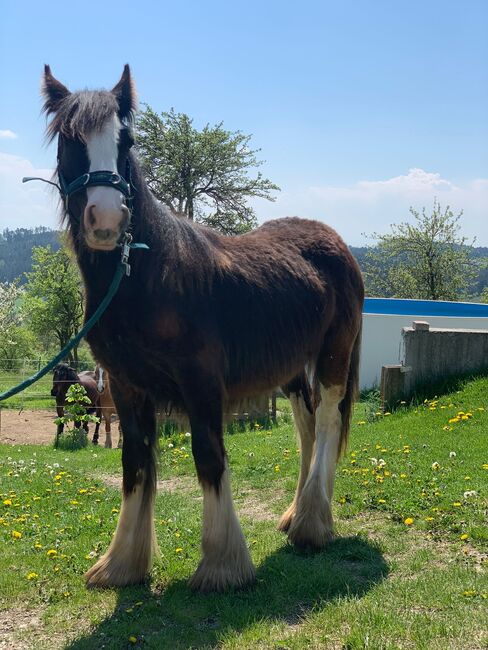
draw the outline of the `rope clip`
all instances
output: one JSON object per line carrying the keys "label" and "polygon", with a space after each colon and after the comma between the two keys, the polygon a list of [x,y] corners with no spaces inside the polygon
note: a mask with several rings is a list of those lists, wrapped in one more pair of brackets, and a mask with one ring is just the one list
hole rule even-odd
{"label": "rope clip", "polygon": [[122,248],[121,257],[121,263],[125,269],[125,274],[128,278],[130,276],[131,268],[129,262],[130,249],[130,245],[133,239],[131,234],[125,233],[123,241],[121,244]]}

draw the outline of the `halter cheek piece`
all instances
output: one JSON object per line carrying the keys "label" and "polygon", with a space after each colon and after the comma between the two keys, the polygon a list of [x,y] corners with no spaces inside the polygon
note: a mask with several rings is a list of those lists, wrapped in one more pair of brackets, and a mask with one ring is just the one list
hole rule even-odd
{"label": "halter cheek piece", "polygon": [[108,186],[118,190],[124,195],[126,204],[131,212],[134,198],[133,189],[131,182],[131,170],[129,158],[127,158],[126,165],[126,178],[115,172],[111,171],[95,171],[86,173],[76,178],[70,183],[67,182],[62,173],[58,170],[59,185],[49,180],[38,177],[23,177],[22,182],[28,182],[34,180],[40,180],[56,187],[59,191],[65,206],[66,211],[68,211],[69,199],[75,193],[93,186]]}

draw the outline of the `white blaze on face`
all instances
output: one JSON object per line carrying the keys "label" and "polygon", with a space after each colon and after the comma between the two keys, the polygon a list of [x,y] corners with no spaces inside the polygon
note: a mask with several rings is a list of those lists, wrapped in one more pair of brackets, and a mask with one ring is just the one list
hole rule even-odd
{"label": "white blaze on face", "polygon": [[[118,116],[114,114],[105,124],[101,130],[92,134],[87,138],[86,145],[90,165],[89,172],[100,171],[111,171],[118,174],[117,165],[119,136],[121,128],[121,124]],[[98,210],[119,212],[124,198],[121,192],[113,187],[103,186],[95,186],[87,188],[88,205],[96,205]]]}
{"label": "white blaze on face", "polygon": [[99,367],[99,371],[98,386],[98,390],[100,393],[103,392],[104,388],[103,372],[105,371],[103,369],[100,365]]}

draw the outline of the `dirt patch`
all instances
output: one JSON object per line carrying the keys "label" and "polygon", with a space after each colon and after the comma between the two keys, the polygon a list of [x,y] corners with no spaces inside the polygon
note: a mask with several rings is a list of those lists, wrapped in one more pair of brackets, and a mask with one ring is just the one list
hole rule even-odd
{"label": "dirt patch", "polygon": [[31,637],[31,631],[35,630],[38,631],[43,627],[40,617],[35,611],[23,610],[19,608],[12,608],[12,609],[0,611],[0,650],[29,650],[33,647],[31,641],[20,640],[18,636]]}
{"label": "dirt patch", "polygon": [[52,444],[54,440],[56,429],[54,422],[56,415],[55,411],[41,410],[23,410],[19,411],[11,409],[0,409],[0,442],[11,444]]}
{"label": "dirt patch", "polygon": [[279,490],[274,492],[273,496],[269,500],[265,502],[260,499],[258,491],[247,492],[245,496],[242,496],[235,499],[235,505],[239,516],[245,517],[257,521],[276,521],[277,515],[273,508],[274,505],[281,500],[284,494],[284,490]]}
{"label": "dirt patch", "polygon": [[[187,493],[198,490],[198,484],[196,478],[186,477],[174,477],[170,479],[157,480],[157,487],[158,491],[174,492],[179,491]],[[122,483],[122,476],[117,476],[105,475],[100,477],[100,480],[107,486],[112,488],[121,489]]]}

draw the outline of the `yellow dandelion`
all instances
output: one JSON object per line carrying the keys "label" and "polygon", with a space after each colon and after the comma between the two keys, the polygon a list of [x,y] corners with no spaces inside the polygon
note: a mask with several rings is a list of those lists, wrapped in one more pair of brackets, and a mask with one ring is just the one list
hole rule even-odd
{"label": "yellow dandelion", "polygon": [[465,533],[460,536],[460,539],[464,541],[468,539],[469,537],[469,535]]}
{"label": "yellow dandelion", "polygon": [[22,538],[22,533],[18,531],[14,530],[13,532],[12,530],[12,537],[16,539],[18,539]]}
{"label": "yellow dandelion", "polygon": [[434,462],[433,464],[432,462],[432,469],[435,470],[439,470],[440,468],[440,464],[438,462]]}
{"label": "yellow dandelion", "polygon": [[38,576],[38,574],[34,572],[30,572],[26,575],[26,579],[30,581],[36,579]]}
{"label": "yellow dandelion", "polygon": [[49,549],[46,554],[49,557],[56,557],[58,554],[57,550],[53,549]]}
{"label": "yellow dandelion", "polygon": [[366,423],[366,421],[362,420],[360,421],[358,421],[357,424],[360,425],[365,425]]}
{"label": "yellow dandelion", "polygon": [[340,497],[339,499],[339,503],[344,504],[346,503],[346,499],[344,497]]}
{"label": "yellow dandelion", "polygon": [[12,505],[12,503],[11,499],[6,499],[4,500],[3,501],[3,505],[8,506]]}
{"label": "yellow dandelion", "polygon": [[378,503],[381,504],[387,503],[386,502],[386,500],[384,499],[378,499]]}
{"label": "yellow dandelion", "polygon": [[403,478],[407,478],[407,474],[403,473],[401,473],[400,476],[400,478],[405,479]]}
{"label": "yellow dandelion", "polygon": [[276,466],[275,464],[274,471],[276,472],[280,472],[280,466],[278,463]]}
{"label": "yellow dandelion", "polygon": [[111,513],[115,514],[119,512],[117,508],[112,508],[111,511]]}
{"label": "yellow dandelion", "polygon": [[80,489],[79,489],[78,493],[80,494],[84,494],[88,492],[88,490],[84,488]]}
{"label": "yellow dandelion", "polygon": [[432,521],[435,519],[432,517],[425,517],[425,521],[430,522],[428,521]]}
{"label": "yellow dandelion", "polygon": [[457,501],[458,502],[453,502],[452,506],[453,505],[455,507],[461,507],[462,504],[461,503]]}
{"label": "yellow dandelion", "polygon": [[183,552],[183,548],[179,547],[175,549],[176,554],[177,553],[181,553]]}
{"label": "yellow dandelion", "polygon": [[137,637],[133,635],[130,635],[128,638],[129,642],[132,644],[136,644],[137,642]]}
{"label": "yellow dandelion", "polygon": [[414,519],[410,517],[409,517],[404,520],[404,524],[408,526],[412,525],[414,523]]}

